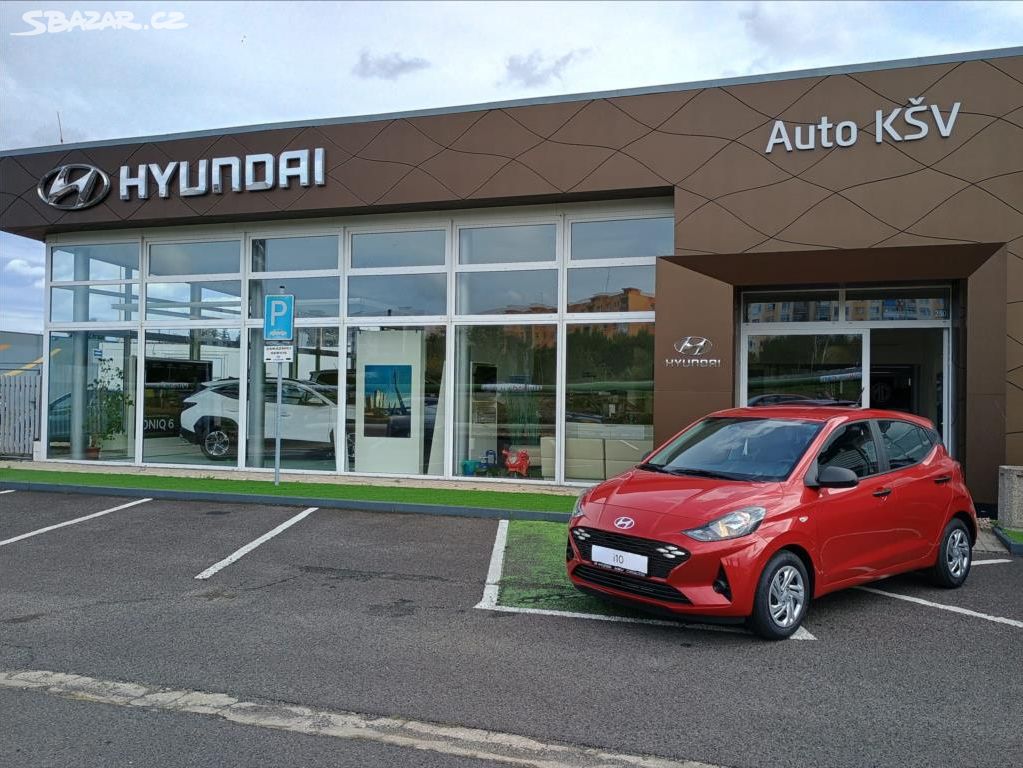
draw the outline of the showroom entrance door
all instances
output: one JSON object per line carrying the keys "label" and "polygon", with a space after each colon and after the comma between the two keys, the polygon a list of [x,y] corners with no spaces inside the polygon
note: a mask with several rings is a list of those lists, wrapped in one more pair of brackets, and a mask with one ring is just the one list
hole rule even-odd
{"label": "showroom entrance door", "polygon": [[[947,288],[876,291],[831,291],[752,293],[745,294],[739,354],[739,404],[744,406],[792,403],[877,407],[919,414],[933,421],[947,445],[951,445],[950,424],[950,335]],[[846,319],[860,316],[863,304],[879,303],[881,318],[874,320]],[[889,305],[899,307],[889,311],[890,320],[883,315]]]}

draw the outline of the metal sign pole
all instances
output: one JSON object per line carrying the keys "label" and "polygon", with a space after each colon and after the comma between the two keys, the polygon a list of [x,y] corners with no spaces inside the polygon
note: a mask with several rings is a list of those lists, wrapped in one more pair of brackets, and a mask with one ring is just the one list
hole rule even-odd
{"label": "metal sign pole", "polygon": [[282,396],[282,380],[283,362],[277,362],[277,385],[276,400],[275,423],[275,442],[274,465],[274,482],[275,486],[279,486],[280,480],[281,435],[281,418]]}
{"label": "metal sign pole", "polygon": [[264,347],[264,363],[277,362],[277,378],[276,409],[274,419],[274,486],[280,486],[282,397],[283,366],[285,362],[294,363],[294,295],[283,293],[285,286],[280,285],[281,294],[269,294],[264,296],[264,342],[269,342]]}

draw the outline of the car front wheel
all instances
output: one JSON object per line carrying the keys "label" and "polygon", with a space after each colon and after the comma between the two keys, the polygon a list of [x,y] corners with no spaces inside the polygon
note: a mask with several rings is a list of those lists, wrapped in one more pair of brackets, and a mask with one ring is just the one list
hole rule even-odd
{"label": "car front wheel", "polygon": [[969,532],[962,520],[955,518],[945,527],[935,562],[931,572],[932,581],[938,586],[946,588],[958,588],[966,581],[972,562],[972,545]]}
{"label": "car front wheel", "polygon": [[761,637],[771,640],[781,640],[789,637],[797,631],[806,613],[810,598],[809,581],[806,569],[801,559],[790,551],[781,551],[773,556],[764,569],[759,579],[754,600],[753,612],[749,619],[750,628]]}

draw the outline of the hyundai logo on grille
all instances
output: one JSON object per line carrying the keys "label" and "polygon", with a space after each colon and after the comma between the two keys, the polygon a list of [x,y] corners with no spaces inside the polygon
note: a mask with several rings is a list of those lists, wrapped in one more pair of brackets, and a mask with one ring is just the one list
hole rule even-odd
{"label": "hyundai logo on grille", "polygon": [[38,183],[37,191],[41,200],[52,207],[62,210],[79,210],[91,207],[102,201],[110,191],[110,180],[106,173],[96,167],[85,164],[67,164],[56,168],[47,173]]}
{"label": "hyundai logo on grille", "polygon": [[678,353],[684,355],[697,356],[701,356],[707,353],[713,347],[713,343],[705,337],[693,336],[687,336],[676,342],[673,346]]}
{"label": "hyundai logo on grille", "polygon": [[621,529],[626,530],[630,529],[634,527],[635,523],[634,519],[630,517],[623,516],[616,519],[614,522],[615,527]]}

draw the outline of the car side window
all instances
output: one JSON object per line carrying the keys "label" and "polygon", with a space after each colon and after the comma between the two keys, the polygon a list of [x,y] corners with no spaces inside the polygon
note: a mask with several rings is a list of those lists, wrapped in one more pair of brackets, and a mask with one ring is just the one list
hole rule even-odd
{"label": "car side window", "polygon": [[230,384],[226,384],[215,388],[215,392],[220,395],[232,399],[239,399],[239,387],[237,383],[232,383]]}
{"label": "car side window", "polygon": [[892,420],[883,420],[878,422],[891,469],[898,469],[914,465],[922,461],[929,453],[933,446],[928,433],[923,429],[907,422]]}
{"label": "car side window", "polygon": [[877,448],[869,424],[864,422],[847,425],[836,434],[818,458],[818,464],[820,471],[829,466],[841,467],[852,470],[858,477],[862,478],[878,473],[879,469]]}
{"label": "car side window", "polygon": [[304,393],[302,389],[296,386],[284,382],[282,392],[282,404],[287,405],[299,405],[303,404],[303,397]]}

